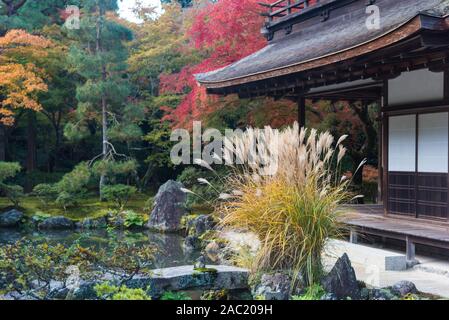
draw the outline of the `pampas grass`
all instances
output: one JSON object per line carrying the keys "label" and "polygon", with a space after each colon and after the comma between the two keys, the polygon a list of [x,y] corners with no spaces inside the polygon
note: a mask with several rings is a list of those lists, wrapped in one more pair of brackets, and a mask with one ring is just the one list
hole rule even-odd
{"label": "pampas grass", "polygon": [[[294,277],[305,276],[310,284],[317,281],[321,274],[321,253],[328,239],[340,237],[340,230],[338,204],[348,200],[351,196],[347,190],[350,180],[340,177],[340,163],[347,150],[341,145],[345,138],[341,137],[336,143],[333,136],[327,132],[319,133],[315,130],[300,129],[297,123],[281,132],[267,127],[263,130],[249,129],[242,135],[225,140],[224,156],[225,160],[238,159],[242,164],[231,168],[232,173],[225,179],[230,191],[216,211],[221,215],[221,227],[226,228],[247,230],[256,234],[261,242],[261,247],[251,263],[253,271],[287,270],[292,272]],[[255,141],[263,142],[257,145],[257,156],[253,156]]]}

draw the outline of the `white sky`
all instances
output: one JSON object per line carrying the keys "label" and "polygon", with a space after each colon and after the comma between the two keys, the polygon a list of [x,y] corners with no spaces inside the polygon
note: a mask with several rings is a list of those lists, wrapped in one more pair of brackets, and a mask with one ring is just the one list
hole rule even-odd
{"label": "white sky", "polygon": [[[134,15],[131,9],[135,6],[136,0],[121,0],[117,3],[119,3],[119,12],[122,17],[134,22],[139,22],[139,21]],[[160,0],[142,0],[142,3],[154,6],[156,6],[159,8],[161,8]]]}

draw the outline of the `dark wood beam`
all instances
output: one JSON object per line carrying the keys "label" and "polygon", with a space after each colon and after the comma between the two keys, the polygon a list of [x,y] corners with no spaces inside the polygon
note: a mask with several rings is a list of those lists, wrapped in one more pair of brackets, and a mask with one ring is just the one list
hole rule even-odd
{"label": "dark wood beam", "polygon": [[298,123],[300,127],[300,128],[305,127],[306,123],[306,101],[304,96],[302,95],[298,97]]}

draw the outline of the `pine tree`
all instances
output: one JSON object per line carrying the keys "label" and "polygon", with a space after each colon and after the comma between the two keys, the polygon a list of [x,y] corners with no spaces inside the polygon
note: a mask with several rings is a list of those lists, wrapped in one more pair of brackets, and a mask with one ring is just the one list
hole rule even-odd
{"label": "pine tree", "polygon": [[[69,30],[77,45],[72,47],[69,56],[74,69],[82,79],[77,88],[78,109],[77,109],[78,123],[66,125],[65,133],[68,138],[79,138],[88,132],[87,125],[93,121],[101,127],[102,145],[101,159],[110,160],[118,155],[110,139],[126,140],[140,134],[140,128],[131,122],[134,120],[132,107],[125,105],[131,89],[126,74],[127,49],[124,43],[132,39],[132,32],[124,26],[115,21],[116,17],[113,13],[117,8],[117,0],[84,0],[82,16],[79,30]],[[106,177],[103,173],[100,178],[100,195],[106,182]]]}
{"label": "pine tree", "polygon": [[80,5],[80,0],[0,0],[0,34],[4,34],[7,30],[16,29],[24,29],[31,32],[38,30],[47,25],[54,24],[61,24],[64,22],[61,13],[68,5]]}

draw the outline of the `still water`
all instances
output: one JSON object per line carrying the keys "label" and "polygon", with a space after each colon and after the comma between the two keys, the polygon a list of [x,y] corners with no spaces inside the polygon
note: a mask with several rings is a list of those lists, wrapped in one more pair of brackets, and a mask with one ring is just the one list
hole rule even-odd
{"label": "still water", "polygon": [[100,230],[78,231],[56,231],[46,232],[4,229],[0,229],[0,245],[8,243],[13,243],[22,239],[40,242],[46,242],[50,244],[55,244],[60,243],[68,247],[77,240],[82,247],[92,247],[108,249],[115,243],[125,242],[137,245],[151,244],[158,248],[152,268],[159,268],[170,267],[193,264],[200,254],[199,252],[185,252],[182,245],[184,240],[182,236],[175,234],[164,234],[147,231],[112,231]]}

